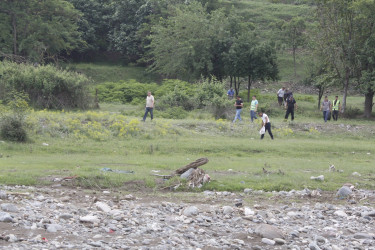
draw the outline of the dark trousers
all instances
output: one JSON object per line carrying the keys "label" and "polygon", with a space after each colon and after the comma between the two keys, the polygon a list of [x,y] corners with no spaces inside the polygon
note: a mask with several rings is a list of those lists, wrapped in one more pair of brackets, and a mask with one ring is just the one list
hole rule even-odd
{"label": "dark trousers", "polygon": [[337,121],[338,117],[338,115],[339,111],[337,110],[333,110],[332,112],[332,116],[333,120]]}
{"label": "dark trousers", "polygon": [[[273,135],[271,131],[271,123],[269,122],[265,124],[265,131],[269,131],[268,132],[270,136],[272,140],[273,139]],[[262,140],[264,138],[264,134],[262,134],[261,137]]]}
{"label": "dark trousers", "polygon": [[285,119],[288,119],[289,114],[291,114],[291,119],[293,122],[294,118],[294,108],[292,108],[288,107],[285,115]]}
{"label": "dark trousers", "polygon": [[283,97],[278,97],[278,102],[280,106],[282,105],[283,101]]}
{"label": "dark trousers", "polygon": [[148,113],[149,111],[151,116],[151,121],[153,118],[153,108],[149,107],[146,107],[145,113],[143,119],[143,121],[145,121]]}

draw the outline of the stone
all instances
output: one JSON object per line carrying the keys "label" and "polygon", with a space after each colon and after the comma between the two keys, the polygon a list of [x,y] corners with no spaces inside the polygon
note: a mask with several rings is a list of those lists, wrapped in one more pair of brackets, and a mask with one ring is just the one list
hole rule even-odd
{"label": "stone", "polygon": [[98,216],[88,215],[86,216],[81,217],[78,219],[82,222],[89,223],[98,223],[101,221],[96,217]]}
{"label": "stone", "polygon": [[4,212],[0,212],[0,222],[13,222],[13,220],[12,216],[8,213]]}
{"label": "stone", "polygon": [[235,211],[234,210],[231,206],[225,206],[222,208],[223,214],[227,215],[230,214],[231,214]]}
{"label": "stone", "polygon": [[67,220],[73,218],[73,215],[71,214],[62,214],[58,216],[60,217],[59,218]]}
{"label": "stone", "polygon": [[308,246],[310,250],[321,250],[321,248],[314,242],[310,242],[310,244]]}
{"label": "stone", "polygon": [[61,225],[57,224],[47,224],[46,226],[47,232],[54,233],[63,229]]}
{"label": "stone", "polygon": [[351,191],[350,187],[346,186],[344,186],[340,188],[336,194],[336,197],[339,199],[344,199],[348,197],[352,194],[352,189]]}
{"label": "stone", "polygon": [[255,211],[254,211],[248,207],[245,207],[244,210],[244,215],[246,216],[250,216],[255,215]]}
{"label": "stone", "polygon": [[276,244],[281,245],[287,244],[285,243],[287,242],[283,239],[279,238],[275,238],[272,240],[274,240]]}
{"label": "stone", "polygon": [[310,178],[311,180],[322,181],[324,181],[324,175],[321,175],[316,177],[312,176]]}
{"label": "stone", "polygon": [[18,239],[14,234],[10,234],[6,236],[7,241],[13,243],[18,241]]}
{"label": "stone", "polygon": [[182,174],[181,173],[180,178],[184,179],[188,179],[191,174],[195,169],[193,168],[191,168],[189,169]]}
{"label": "stone", "polygon": [[339,210],[337,211],[335,211],[334,214],[335,215],[342,217],[347,217],[347,215],[345,211]]}
{"label": "stone", "polygon": [[245,188],[244,191],[245,194],[248,194],[252,192],[253,190],[249,188]]}
{"label": "stone", "polygon": [[8,198],[7,193],[6,192],[1,190],[0,193],[0,199],[4,199],[3,200]]}
{"label": "stone", "polygon": [[355,176],[359,176],[360,177],[362,175],[357,172],[353,172],[352,175]]}
{"label": "stone", "polygon": [[356,239],[374,239],[374,237],[375,235],[366,233],[355,233],[353,237]]}
{"label": "stone", "polygon": [[268,245],[275,245],[275,241],[267,238],[262,238],[262,243],[264,243]]}
{"label": "stone", "polygon": [[193,216],[198,215],[199,211],[197,207],[195,206],[190,206],[186,208],[183,211],[183,215],[188,216],[186,217],[190,217]]}
{"label": "stone", "polygon": [[111,207],[107,204],[103,202],[96,202],[95,204],[96,206],[99,210],[104,212],[107,213],[111,212]]}
{"label": "stone", "polygon": [[15,213],[18,212],[18,209],[16,205],[9,203],[5,203],[1,204],[1,209],[6,212],[11,212]]}
{"label": "stone", "polygon": [[278,228],[272,225],[264,224],[260,224],[260,225],[256,227],[255,232],[256,234],[261,236],[261,237],[270,239],[279,238],[284,239],[285,237],[282,231]]}

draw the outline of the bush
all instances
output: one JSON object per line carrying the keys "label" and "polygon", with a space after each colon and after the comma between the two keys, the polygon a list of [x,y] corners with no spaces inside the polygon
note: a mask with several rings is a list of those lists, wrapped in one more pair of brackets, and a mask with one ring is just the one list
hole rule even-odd
{"label": "bush", "polygon": [[159,116],[163,118],[172,119],[184,119],[188,116],[188,112],[186,111],[181,107],[171,107],[173,108],[169,108],[164,111],[160,113],[158,113]]}
{"label": "bush", "polygon": [[24,128],[23,122],[16,117],[14,116],[4,116],[6,117],[2,117],[2,120],[0,130],[0,134],[2,138],[2,139],[12,141],[21,142],[25,142],[27,139],[27,134]]}
{"label": "bush", "polygon": [[158,105],[161,110],[164,110],[169,108],[170,107],[181,107],[185,110],[191,111],[190,110],[194,109],[195,104],[193,98],[182,88],[178,85],[174,86],[174,90],[161,97],[159,102]]}
{"label": "bush", "polygon": [[0,94],[2,99],[6,98],[11,91],[26,92],[29,97],[31,102],[36,108],[59,109],[79,108],[84,109],[89,108],[93,103],[93,99],[89,91],[89,81],[87,77],[80,74],[57,69],[56,67],[50,65],[35,67],[29,64],[20,64],[8,62],[0,62],[0,75],[2,75],[2,81],[0,81],[1,89],[6,90]]}

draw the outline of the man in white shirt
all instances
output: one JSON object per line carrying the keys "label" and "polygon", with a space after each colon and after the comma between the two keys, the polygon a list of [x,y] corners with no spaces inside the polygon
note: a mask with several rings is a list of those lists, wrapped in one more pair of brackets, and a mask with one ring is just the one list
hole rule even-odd
{"label": "man in white shirt", "polygon": [[279,89],[278,93],[277,91],[278,102],[280,106],[283,104],[284,95],[285,91],[285,87],[281,87],[283,88]]}
{"label": "man in white shirt", "polygon": [[150,91],[149,90],[146,98],[146,106],[145,113],[143,118],[143,122],[145,122],[148,112],[150,112],[151,118],[151,122],[153,119],[153,113],[154,101],[154,97],[152,96]]}
{"label": "man in white shirt", "polygon": [[[258,114],[259,116],[262,120],[262,127],[265,127],[265,131],[269,130],[268,131],[268,132],[272,140],[273,140],[273,135],[271,131],[271,124],[268,116],[264,113],[262,112],[264,111],[259,111]],[[264,134],[261,134],[261,139],[265,138],[264,137]]]}

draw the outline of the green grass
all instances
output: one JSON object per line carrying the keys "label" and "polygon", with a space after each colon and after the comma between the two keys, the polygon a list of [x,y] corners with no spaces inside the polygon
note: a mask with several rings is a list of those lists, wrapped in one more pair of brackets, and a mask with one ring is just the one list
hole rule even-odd
{"label": "green grass", "polygon": [[83,73],[89,77],[93,80],[94,84],[98,84],[106,82],[118,82],[122,80],[126,81],[127,80],[134,79],[140,82],[148,83],[153,82],[158,82],[162,79],[158,75],[146,72],[144,67],[130,66],[115,65],[102,63],[76,63],[72,64],[69,64],[66,66],[68,69]]}
{"label": "green grass", "polygon": [[[35,112],[29,117],[34,125],[29,128],[30,141],[26,143],[0,142],[0,183],[16,185],[46,185],[55,184],[52,180],[57,177],[77,176],[73,181],[63,183],[63,185],[81,186],[98,189],[109,188],[122,188],[126,189],[143,188],[157,189],[170,185],[151,175],[155,169],[160,174],[171,174],[174,170],[202,157],[208,157],[209,163],[201,167],[212,177],[212,181],[203,189],[240,191],[249,188],[271,191],[309,188],[312,189],[335,190],[348,181],[360,188],[374,189],[375,172],[373,168],[375,152],[373,138],[375,127],[373,121],[357,119],[341,119],[336,123],[324,124],[320,111],[316,111],[315,103],[308,101],[299,101],[300,108],[293,123],[283,121],[284,110],[276,106],[270,116],[275,140],[271,141],[267,133],[263,141],[259,140],[259,123],[251,124],[247,108],[243,112],[244,122],[233,124],[229,121],[216,121],[207,113],[197,110],[189,114],[189,118],[182,120],[160,119],[155,111],[155,119],[152,123],[148,120],[137,125],[139,130],[131,136],[121,137],[111,134],[96,140],[84,131],[79,134],[88,136],[81,138],[75,137],[69,120],[80,119],[85,127],[89,121],[97,123],[99,133],[109,128],[111,122],[118,119],[139,120],[143,114],[143,108],[123,105],[103,104],[101,112],[76,113],[52,112],[43,111]],[[116,170],[132,170],[135,174],[124,174],[100,171],[104,166]],[[363,98],[351,97],[348,102],[357,105],[363,102]],[[325,182],[312,181],[310,176],[325,175]],[[328,172],[329,164],[334,164],[340,172]],[[120,116],[125,110],[130,111],[130,115]],[[352,176],[352,172],[359,172],[362,177]],[[263,173],[263,167],[270,173]]]}

